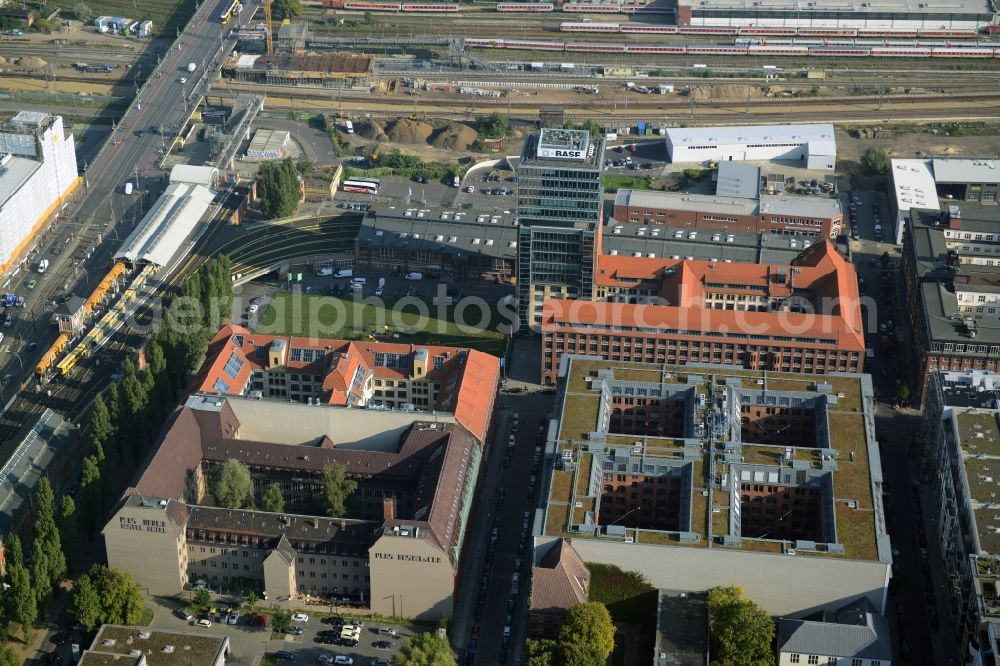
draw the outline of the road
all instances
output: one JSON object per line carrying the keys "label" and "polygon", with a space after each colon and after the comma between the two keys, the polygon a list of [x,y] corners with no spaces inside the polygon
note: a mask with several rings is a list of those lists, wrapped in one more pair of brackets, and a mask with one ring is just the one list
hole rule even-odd
{"label": "road", "polygon": [[[227,39],[215,15],[218,3],[203,3],[131,106],[122,115],[115,130],[91,162],[80,161],[85,181],[70,201],[60,220],[52,222],[34,245],[28,259],[33,266],[45,255],[53,264],[45,275],[8,275],[5,284],[25,297],[26,305],[2,350],[9,353],[3,372],[15,375],[10,385],[28,387],[36,358],[54,341],[56,331],[47,324],[53,301],[59,294],[84,293],[106,272],[115,249],[151,202],[153,194],[163,186],[157,168],[158,151],[167,143],[160,130],[171,136],[180,130],[207,82],[215,77],[222,53],[232,49],[236,41]],[[38,403],[43,394],[27,394],[10,404],[0,420],[0,443],[8,439],[26,424],[26,416],[40,410]],[[62,388],[61,412],[74,406],[80,393]],[[124,183],[137,175],[140,195],[124,196]],[[246,4],[242,17],[252,17],[260,3],[252,1]],[[24,345],[28,339],[37,343],[37,349],[27,355]],[[188,74],[186,64],[196,62],[196,73]],[[178,83],[181,76],[190,77],[186,86]],[[30,279],[37,280],[33,288],[27,287]],[[12,389],[1,400],[11,399]],[[141,193],[152,188],[149,198]],[[155,124],[158,133],[147,131]]]}

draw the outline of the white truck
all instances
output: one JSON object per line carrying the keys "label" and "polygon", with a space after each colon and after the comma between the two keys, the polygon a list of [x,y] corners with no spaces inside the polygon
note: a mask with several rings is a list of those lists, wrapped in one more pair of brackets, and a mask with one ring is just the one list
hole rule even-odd
{"label": "white truck", "polygon": [[124,188],[124,193],[127,195],[131,195],[133,191],[133,186],[132,182],[126,182]]}
{"label": "white truck", "polygon": [[195,62],[189,62],[187,66],[187,70],[190,74],[196,70],[197,66]]}
{"label": "white truck", "polygon": [[49,265],[49,259],[42,259],[39,263],[37,270],[39,274],[44,274],[47,269]]}
{"label": "white truck", "polygon": [[350,134],[354,134],[354,129],[353,124],[350,120],[346,120],[344,124],[345,129],[346,133]]}

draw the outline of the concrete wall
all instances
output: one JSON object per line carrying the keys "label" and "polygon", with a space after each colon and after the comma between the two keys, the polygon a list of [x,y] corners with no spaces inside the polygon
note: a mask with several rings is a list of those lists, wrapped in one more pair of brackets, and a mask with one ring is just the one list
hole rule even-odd
{"label": "concrete wall", "polygon": [[[890,565],[876,562],[865,562],[827,556],[792,556],[698,547],[668,547],[592,539],[574,539],[571,544],[584,562],[597,562],[617,565],[623,569],[642,572],[655,587],[675,590],[704,591],[719,586],[740,585],[748,597],[760,605],[772,616],[793,616],[821,608],[838,607],[864,595],[879,612],[884,612]],[[550,541],[555,537],[538,537],[535,542],[536,548]]]}
{"label": "concrete wall", "polygon": [[378,539],[369,552],[371,584],[371,607],[374,612],[388,616],[397,616],[429,620],[435,620],[443,615],[452,615],[455,572],[447,555],[428,539],[401,536],[385,535]]}
{"label": "concrete wall", "polygon": [[167,518],[166,511],[157,504],[155,507],[127,506],[118,511],[106,525],[103,532],[107,555],[108,565],[128,571],[142,588],[151,595],[176,595],[187,581],[187,560],[186,541],[183,529],[179,529]]}
{"label": "concrete wall", "polygon": [[296,583],[294,563],[288,563],[277,551],[272,551],[265,559],[263,563],[265,591],[270,598],[279,599],[292,596],[296,593]]}

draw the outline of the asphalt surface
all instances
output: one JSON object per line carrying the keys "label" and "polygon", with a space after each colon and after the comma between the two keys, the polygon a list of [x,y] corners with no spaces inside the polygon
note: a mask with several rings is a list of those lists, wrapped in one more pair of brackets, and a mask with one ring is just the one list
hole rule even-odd
{"label": "asphalt surface", "polygon": [[[117,128],[92,160],[77,159],[85,181],[71,199],[61,218],[52,222],[34,245],[25,268],[34,269],[42,258],[49,258],[52,265],[44,275],[22,273],[9,276],[4,286],[25,297],[26,307],[13,331],[18,347],[5,346],[5,351],[16,351],[26,339],[36,342],[38,347],[30,358],[20,358],[17,367],[8,366],[4,371],[14,373],[18,383],[28,379],[33,370],[33,360],[42,354],[55,338],[55,329],[46,325],[53,300],[62,294],[84,292],[107,271],[112,255],[163,184],[157,169],[158,153],[182,127],[190,111],[197,105],[198,93],[195,89],[202,77],[211,78],[212,59],[222,62],[219,53],[233,47],[235,40],[222,41],[223,31],[215,15],[216,3],[203,3],[169,51],[160,67],[117,123]],[[242,15],[252,16],[259,3],[248,2]],[[123,194],[126,181],[132,181],[136,191],[131,196]],[[196,71],[188,74],[186,67],[189,62],[196,62]],[[85,245],[83,254],[73,252],[82,241]],[[178,81],[181,76],[188,76],[189,82],[182,86]],[[95,252],[86,252],[96,244]]]}
{"label": "asphalt surface", "polygon": [[[920,416],[916,411],[894,408],[899,387],[904,383],[914,386],[916,379],[911,342],[906,328],[902,310],[905,304],[899,272],[900,255],[896,246],[876,241],[874,227],[876,214],[887,237],[892,234],[887,200],[882,193],[862,191],[857,194],[861,201],[850,219],[860,237],[851,243],[853,260],[863,284],[862,295],[869,298],[869,307],[875,307],[866,321],[866,344],[876,350],[875,358],[865,364],[876,390],[876,433],[879,443],[886,490],[882,496],[893,550],[893,574],[886,614],[892,628],[896,663],[911,663],[919,666],[959,664],[949,619],[945,575],[936,541],[932,537],[934,511],[922,511],[929,492],[922,489],[918,473],[919,463],[913,456],[915,433],[919,432]],[[888,251],[890,256],[889,270],[883,271],[881,256]],[[883,333],[888,335],[888,344],[881,344]]]}

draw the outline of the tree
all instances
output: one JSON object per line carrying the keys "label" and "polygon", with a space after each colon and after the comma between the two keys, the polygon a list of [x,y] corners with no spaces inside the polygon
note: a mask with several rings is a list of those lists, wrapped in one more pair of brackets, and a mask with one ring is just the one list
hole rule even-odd
{"label": "tree", "polygon": [[274,18],[278,20],[282,20],[286,18],[293,18],[298,16],[302,13],[302,8],[300,0],[275,0],[273,7]]}
{"label": "tree", "polygon": [[773,660],[771,645],[775,629],[774,623],[764,610],[744,596],[741,587],[712,588],[707,595],[710,621],[711,649],[714,663],[753,666],[769,666]]}
{"label": "tree", "polygon": [[255,607],[259,600],[257,593],[253,591],[250,591],[247,596],[247,601],[246,603],[250,613],[255,612]]}
{"label": "tree", "polygon": [[112,383],[108,389],[106,404],[109,416],[109,421],[112,426],[112,432],[109,438],[109,443],[114,443],[120,452],[121,451],[120,432],[120,420],[121,416],[119,391],[117,383]]}
{"label": "tree", "polygon": [[450,645],[447,640],[435,632],[417,633],[404,641],[399,650],[394,661],[395,666],[454,666],[456,662]]}
{"label": "tree", "polygon": [[327,515],[333,517],[343,517],[346,512],[345,502],[357,490],[357,482],[346,477],[346,466],[336,463],[324,465],[322,472],[323,486],[323,496]]}
{"label": "tree", "polygon": [[84,459],[81,474],[80,491],[84,504],[88,522],[91,528],[95,527],[99,522],[104,511],[104,486],[99,463],[93,455],[89,455]]}
{"label": "tree", "polygon": [[71,569],[71,564],[72,556],[75,551],[77,535],[76,512],[76,504],[74,498],[67,494],[61,497],[58,524],[63,547],[67,562],[67,570]]}
{"label": "tree", "polygon": [[70,600],[69,613],[88,631],[93,631],[100,623],[102,615],[100,595],[86,573],[75,582]]}
{"label": "tree", "polygon": [[[597,665],[603,664],[613,649],[615,629],[608,611],[604,604],[599,602],[577,604],[569,609],[561,625],[558,640],[564,652],[564,662],[568,663],[566,651],[572,646],[592,646]],[[582,657],[580,664],[589,663],[589,657]],[[580,655],[590,654],[589,649],[586,653],[576,652]]]}
{"label": "tree", "polygon": [[880,263],[882,270],[887,270],[891,266],[892,262],[892,258],[888,252],[884,252],[880,257]]}
{"label": "tree", "polygon": [[528,659],[527,660],[527,666],[557,666],[560,662],[560,654],[559,645],[556,641],[543,639],[538,640],[532,639],[528,639],[526,643]]}
{"label": "tree", "polygon": [[20,666],[21,662],[18,654],[12,647],[4,646],[0,648],[0,666]]}
{"label": "tree", "polygon": [[509,132],[509,126],[507,118],[498,112],[494,112],[489,116],[480,116],[475,119],[474,126],[478,132],[488,138],[501,138],[506,136]]}
{"label": "tree", "polygon": [[36,517],[34,523],[34,534],[33,545],[34,557],[33,566],[36,594],[40,605],[45,602],[66,573],[66,560],[59,531],[55,519],[54,493],[47,477],[42,477],[36,486],[35,495]]}
{"label": "tree", "polygon": [[279,483],[272,483],[266,488],[262,498],[263,510],[267,512],[280,513],[284,511],[285,502]]}
{"label": "tree", "polygon": [[5,598],[5,611],[6,617],[21,625],[25,641],[30,643],[32,634],[32,626],[38,616],[37,599],[31,583],[30,575],[23,561],[23,552],[20,541],[16,534],[11,534],[7,546],[7,588]]}
{"label": "tree", "polygon": [[900,386],[897,392],[897,399],[900,404],[904,405],[908,403],[911,397],[911,392],[908,385],[904,383],[900,385]]}
{"label": "tree", "polygon": [[204,611],[208,609],[211,604],[211,596],[208,590],[202,587],[195,592],[193,599],[193,606],[200,611]]}
{"label": "tree", "polygon": [[108,408],[102,396],[99,393],[95,400],[89,417],[88,426],[88,431],[91,444],[100,446],[103,454],[103,448],[112,438],[114,430]]}
{"label": "tree", "polygon": [[100,564],[96,564],[76,581],[70,603],[71,614],[84,626],[90,630],[99,625],[106,623],[128,625],[138,624],[143,614],[143,603],[140,588],[128,572]]}
{"label": "tree", "polygon": [[274,631],[281,633],[285,633],[289,628],[291,621],[291,612],[276,606],[272,606],[271,620]]}
{"label": "tree", "polygon": [[263,164],[258,173],[258,188],[257,193],[261,201],[261,211],[265,218],[270,219],[285,217],[291,214],[297,206],[299,197],[299,185],[293,161],[289,158],[281,162]]}
{"label": "tree", "polygon": [[604,666],[606,659],[601,657],[597,646],[591,643],[577,643],[573,642],[565,643],[560,642],[560,646],[561,658],[559,662],[561,666]]}
{"label": "tree", "polygon": [[84,22],[88,22],[94,17],[94,13],[88,5],[82,2],[79,2],[73,6],[72,11],[76,19]]}
{"label": "tree", "polygon": [[887,151],[873,147],[868,147],[861,156],[861,163],[867,172],[877,175],[883,175],[888,173],[890,166],[890,160]]}
{"label": "tree", "polygon": [[216,501],[220,506],[231,509],[237,509],[243,507],[252,494],[253,487],[249,469],[242,463],[234,458],[230,458],[224,464],[213,491]]}

